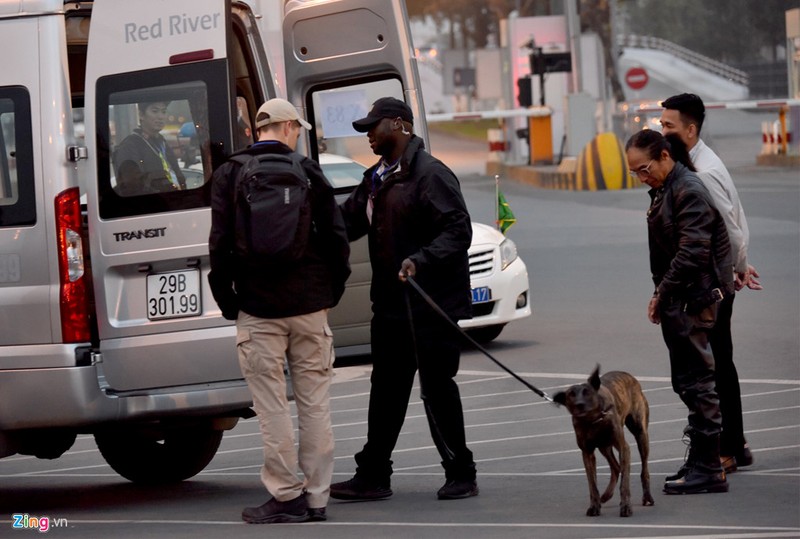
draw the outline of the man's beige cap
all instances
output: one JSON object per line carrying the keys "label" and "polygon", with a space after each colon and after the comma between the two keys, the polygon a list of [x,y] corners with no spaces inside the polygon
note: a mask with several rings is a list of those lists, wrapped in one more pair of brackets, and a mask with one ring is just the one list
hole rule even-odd
{"label": "man's beige cap", "polygon": [[295,107],[289,101],[279,98],[273,98],[264,103],[258,110],[256,118],[256,128],[261,128],[271,124],[295,120],[299,122],[301,126],[307,129],[311,129],[311,125],[300,117]]}

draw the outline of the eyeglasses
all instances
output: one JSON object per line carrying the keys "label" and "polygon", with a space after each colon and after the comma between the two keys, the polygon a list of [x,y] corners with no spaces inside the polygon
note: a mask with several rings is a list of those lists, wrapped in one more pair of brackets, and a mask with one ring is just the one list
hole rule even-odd
{"label": "eyeglasses", "polygon": [[632,177],[649,176],[650,174],[650,167],[654,160],[652,158],[645,167],[641,167],[636,170],[629,170]]}

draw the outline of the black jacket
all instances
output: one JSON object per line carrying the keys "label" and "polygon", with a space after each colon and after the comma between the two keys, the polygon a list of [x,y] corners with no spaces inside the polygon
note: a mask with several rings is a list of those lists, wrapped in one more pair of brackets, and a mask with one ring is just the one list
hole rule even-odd
{"label": "black jacket", "polygon": [[730,244],[724,221],[714,204],[709,193],[698,177],[681,163],[676,163],[662,187],[656,190],[650,190],[651,202],[647,217],[652,277],[659,297],[671,299],[688,299],[710,289],[719,287],[726,296],[733,292],[733,266]]}
{"label": "black jacket", "polygon": [[409,257],[416,266],[415,280],[452,319],[472,318],[468,251],[472,235],[470,218],[456,177],[448,167],[425,151],[422,139],[413,135],[400,161],[399,171],[389,175],[375,193],[372,223],[368,221],[366,213],[376,164],[365,172],[363,180],[342,206],[349,239],[353,241],[367,234],[372,270],[371,298],[374,312],[388,316],[405,317],[407,312],[404,293],[409,290],[413,309],[428,308],[414,291],[398,279],[402,261]]}
{"label": "black jacket", "polygon": [[[213,295],[225,318],[235,319],[239,309],[251,315],[263,318],[281,318],[311,313],[337,304],[344,290],[345,282],[350,273],[349,258],[350,251],[343,220],[335,200],[333,189],[316,162],[304,157],[303,167],[311,183],[311,192],[313,228],[305,254],[294,264],[268,270],[255,267],[234,255],[235,230],[234,193],[236,177],[241,165],[230,160],[214,172],[211,199],[212,218],[209,246],[211,270],[208,277]],[[288,155],[292,150],[280,142],[262,142],[253,145],[237,154],[279,153]]]}

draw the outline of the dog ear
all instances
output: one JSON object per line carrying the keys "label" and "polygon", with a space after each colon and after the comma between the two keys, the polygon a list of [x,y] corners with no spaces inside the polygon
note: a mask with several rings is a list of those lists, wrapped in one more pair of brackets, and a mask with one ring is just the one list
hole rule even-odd
{"label": "dog ear", "polygon": [[566,392],[562,391],[558,392],[552,396],[553,402],[560,405],[566,405]]}
{"label": "dog ear", "polygon": [[597,364],[589,379],[590,385],[596,390],[598,390],[601,384],[599,374],[600,370],[600,366],[601,365]]}

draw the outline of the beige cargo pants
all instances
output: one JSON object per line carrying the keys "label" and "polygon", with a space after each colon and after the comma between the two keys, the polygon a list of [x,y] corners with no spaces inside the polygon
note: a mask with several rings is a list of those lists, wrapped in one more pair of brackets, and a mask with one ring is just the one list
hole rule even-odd
{"label": "beige cargo pants", "polygon": [[[321,508],[327,506],[333,469],[334,443],[330,415],[329,393],[334,361],[332,333],[327,322],[327,309],[313,313],[280,319],[263,319],[241,312],[237,320],[237,347],[240,366],[253,398],[264,446],[264,464],[261,470],[261,479],[269,493],[279,501],[289,501],[306,492],[309,508]],[[299,449],[295,449],[295,439],[284,372],[284,358],[288,359],[288,364],[298,416]],[[298,473],[298,468],[304,474],[302,479]]]}

